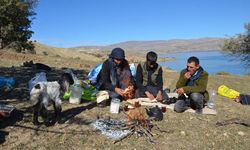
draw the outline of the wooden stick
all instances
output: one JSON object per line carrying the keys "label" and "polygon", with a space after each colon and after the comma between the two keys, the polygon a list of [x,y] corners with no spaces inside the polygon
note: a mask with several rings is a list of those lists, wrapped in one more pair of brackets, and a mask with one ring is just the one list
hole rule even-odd
{"label": "wooden stick", "polygon": [[171,130],[164,130],[160,129],[157,125],[154,125],[158,131],[159,129],[160,132],[169,133],[173,133],[175,131]]}
{"label": "wooden stick", "polygon": [[250,127],[250,121],[249,120],[245,120],[237,118],[232,118],[234,119],[224,120],[220,120],[216,122],[217,127],[218,126],[222,126],[230,124],[240,124],[245,126]]}
{"label": "wooden stick", "polygon": [[134,130],[133,130],[131,131],[130,132],[130,133],[114,141],[113,144],[117,144],[116,143],[121,141],[126,138],[127,138],[133,134],[134,134]]}

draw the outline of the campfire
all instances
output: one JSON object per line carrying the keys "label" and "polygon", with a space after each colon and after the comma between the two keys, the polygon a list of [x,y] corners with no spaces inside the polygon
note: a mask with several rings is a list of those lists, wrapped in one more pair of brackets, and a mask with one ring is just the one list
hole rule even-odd
{"label": "campfire", "polygon": [[153,119],[146,119],[144,114],[145,114],[143,110],[144,110],[140,105],[139,103],[135,103],[133,107],[129,109],[128,105],[125,106],[123,110],[127,117],[127,121],[121,120],[116,120],[108,118],[106,119],[102,119],[98,118],[93,124],[94,128],[95,128],[100,131],[109,138],[114,140],[114,144],[123,140],[124,139],[134,135],[137,137],[144,137],[149,143],[153,144],[155,143],[153,139],[152,129],[153,127],[161,132],[168,132],[169,134],[169,131],[165,131],[161,130],[158,126],[153,124]]}

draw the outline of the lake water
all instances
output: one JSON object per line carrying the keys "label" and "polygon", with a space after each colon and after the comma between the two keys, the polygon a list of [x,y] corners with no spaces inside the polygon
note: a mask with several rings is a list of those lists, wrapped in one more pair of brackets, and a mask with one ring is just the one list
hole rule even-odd
{"label": "lake water", "polygon": [[180,71],[186,67],[186,63],[188,58],[191,56],[195,56],[199,58],[200,60],[200,65],[210,74],[214,74],[221,71],[236,75],[243,75],[249,73],[250,73],[250,67],[246,67],[243,62],[239,61],[241,60],[236,60],[236,58],[232,56],[230,56],[226,53],[222,53],[221,51],[210,51],[206,52],[190,52],[172,53],[159,56],[162,57],[173,57],[177,60],[162,62],[160,62],[161,65],[170,68],[170,69]]}

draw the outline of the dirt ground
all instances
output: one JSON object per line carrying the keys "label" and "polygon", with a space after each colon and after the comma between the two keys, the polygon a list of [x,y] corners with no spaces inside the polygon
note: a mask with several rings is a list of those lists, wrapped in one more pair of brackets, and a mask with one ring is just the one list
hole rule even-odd
{"label": "dirt ground", "polygon": [[[94,149],[245,149],[249,149],[250,145],[250,128],[239,124],[234,124],[223,126],[216,126],[216,121],[237,118],[250,121],[250,106],[244,106],[230,99],[219,96],[216,97],[216,105],[217,115],[199,115],[192,113],[179,113],[169,110],[165,113],[162,121],[158,122],[152,122],[162,130],[171,131],[166,133],[160,131],[155,128],[152,129],[153,137],[156,144],[151,144],[143,137],[132,136],[121,141],[115,144],[99,132],[95,131],[90,124],[99,116],[105,118],[109,117],[120,119],[126,119],[126,115],[122,113],[112,115],[109,111],[109,106],[102,108],[97,107],[94,102],[85,101],[81,104],[77,105],[70,104],[66,101],[63,101],[62,108],[62,113],[63,123],[47,127],[43,125],[35,126],[32,123],[32,110],[29,101],[28,82],[39,70],[32,68],[22,66],[23,62],[31,60],[37,62],[44,63],[52,67],[52,71],[46,72],[49,81],[58,80],[62,72],[62,68],[72,68],[75,74],[81,79],[85,79],[89,69],[97,63],[103,61],[97,56],[91,55],[86,53],[86,57],[75,59],[66,57],[46,56],[41,54],[33,55],[11,53],[4,51],[0,51],[0,76],[8,76],[15,77],[17,82],[15,86],[11,91],[1,94],[0,99],[0,104],[7,104],[15,106],[16,110],[11,117],[0,121],[0,132],[5,133],[5,141],[0,144],[0,149]],[[209,77],[208,90],[217,88],[223,84],[242,93],[250,94],[250,76],[213,75]],[[173,90],[179,74],[173,71],[164,70],[164,86]],[[87,60],[87,55],[90,55]]]}

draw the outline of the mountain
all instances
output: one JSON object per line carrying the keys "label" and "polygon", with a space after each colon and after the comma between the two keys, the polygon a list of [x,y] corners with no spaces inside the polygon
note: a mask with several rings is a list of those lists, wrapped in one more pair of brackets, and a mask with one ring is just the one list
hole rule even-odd
{"label": "mountain", "polygon": [[169,52],[190,51],[204,51],[215,50],[219,50],[220,48],[219,46],[223,43],[224,39],[222,38],[202,38],[198,39],[184,39],[164,40],[144,41],[130,41],[104,46],[84,46],[76,47],[76,49],[101,50],[110,50],[116,47],[120,47],[126,50],[127,51],[148,51],[153,50],[157,52]]}

